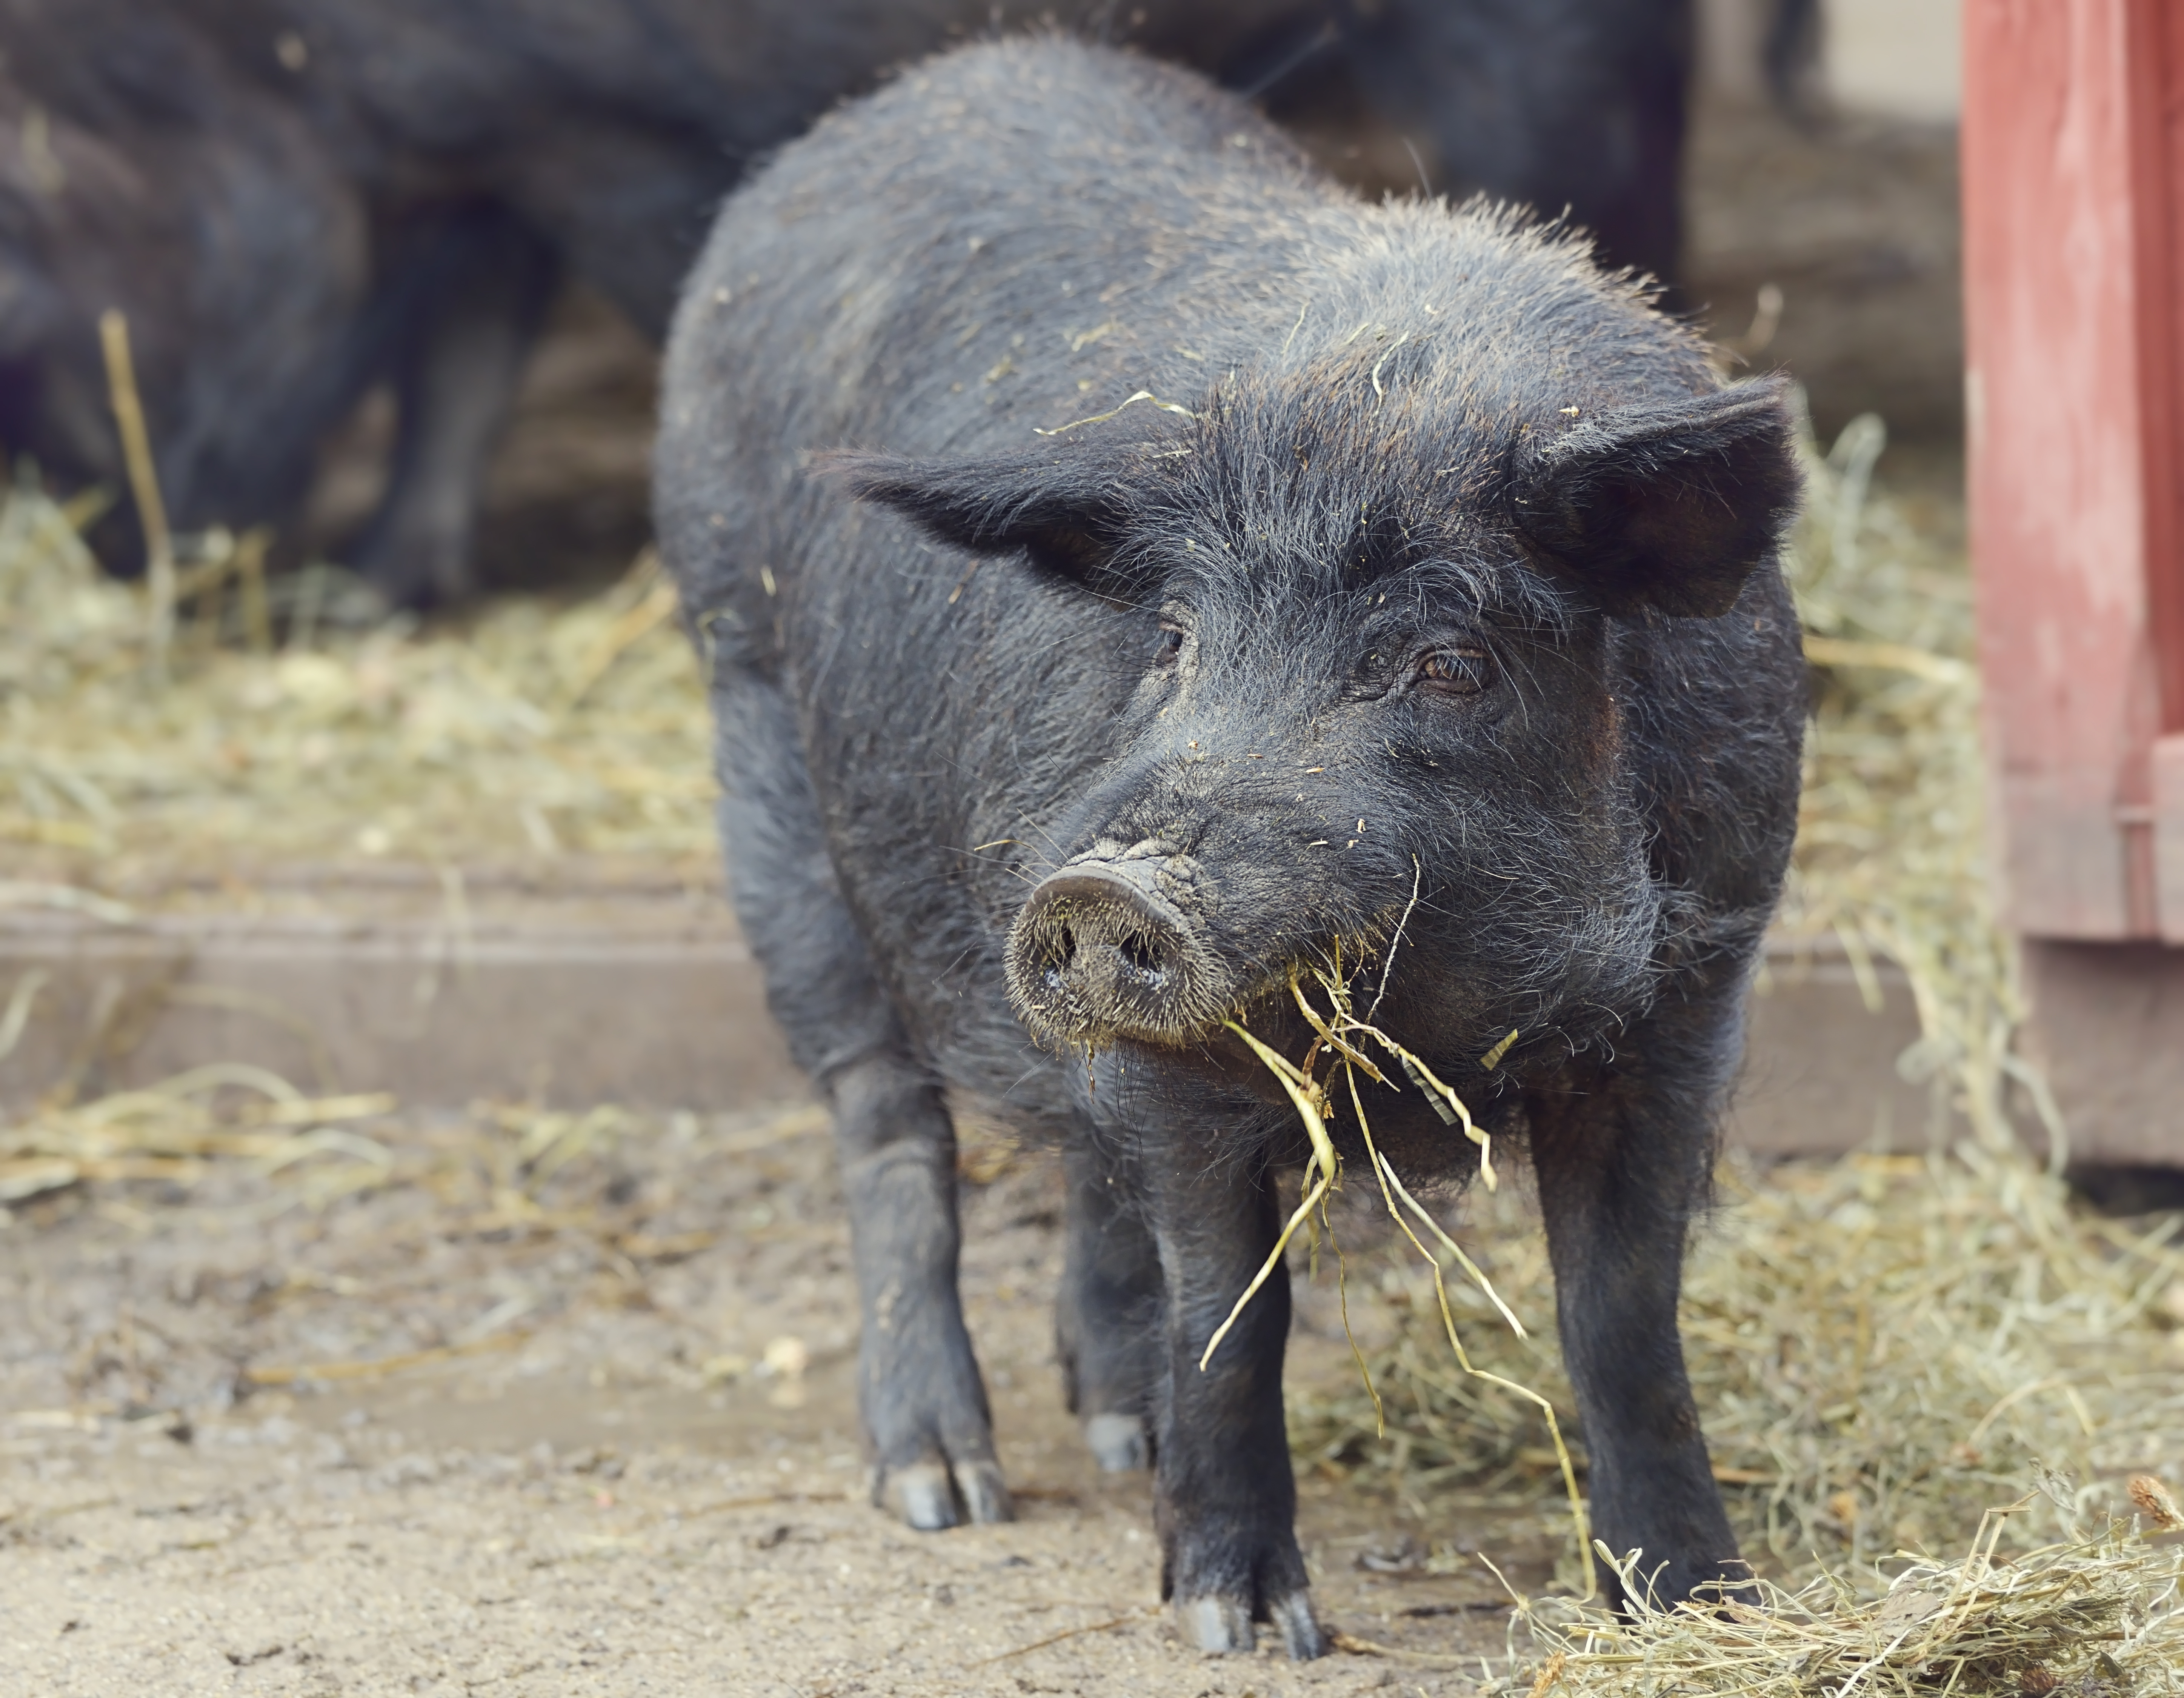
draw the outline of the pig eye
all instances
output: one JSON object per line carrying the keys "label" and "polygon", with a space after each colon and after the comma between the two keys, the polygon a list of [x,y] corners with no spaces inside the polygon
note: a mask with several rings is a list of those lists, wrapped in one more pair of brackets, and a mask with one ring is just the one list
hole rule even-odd
{"label": "pig eye", "polygon": [[1449,695],[1469,695],[1481,691],[1490,679],[1490,664],[1485,649],[1465,644],[1439,649],[1429,654],[1420,663],[1416,676],[1422,687],[1436,693]]}
{"label": "pig eye", "polygon": [[1180,657],[1185,634],[1178,626],[1164,621],[1160,627],[1151,664],[1156,668],[1173,668]]}

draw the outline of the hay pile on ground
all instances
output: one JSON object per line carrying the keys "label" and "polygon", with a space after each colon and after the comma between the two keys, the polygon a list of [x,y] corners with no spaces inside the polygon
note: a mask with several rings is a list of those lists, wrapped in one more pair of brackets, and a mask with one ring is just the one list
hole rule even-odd
{"label": "hay pile on ground", "polygon": [[713,855],[707,721],[692,657],[673,618],[674,594],[649,555],[610,592],[570,605],[532,597],[499,600],[469,620],[421,626],[404,617],[364,630],[332,626],[325,614],[351,587],[326,568],[275,585],[265,619],[254,619],[248,546],[220,533],[193,539],[181,623],[164,683],[149,674],[142,592],[103,580],[75,534],[74,513],[20,482],[0,507],[0,836],[11,863],[111,890],[144,872],[182,873],[286,861],[509,860],[567,851],[707,860]]}
{"label": "hay pile on ground", "polygon": [[[1997,1544],[2013,1514],[2030,1506],[2031,1499],[1988,1517],[1962,1561],[1909,1562],[1882,1596],[1870,1600],[1825,1576],[1795,1591],[1761,1582],[1751,1600],[1716,1609],[1639,1607],[1629,1619],[1597,1609],[1519,1603],[1513,1627],[1527,1628],[1535,1658],[1499,1690],[1541,1698],[1547,1695],[1792,1694],[1842,1698],[1859,1690],[1883,1698],[1947,1694],[1970,1698],[2124,1698],[2184,1691],[2184,1614],[2176,1607],[2184,1547],[2149,1544],[2143,1535],[2179,1525],[2166,1489],[2153,1480],[2140,1482],[2138,1515],[2011,1559],[1996,1560]],[[1627,1567],[1623,1577],[1630,1595],[1644,1598],[1642,1573]]]}

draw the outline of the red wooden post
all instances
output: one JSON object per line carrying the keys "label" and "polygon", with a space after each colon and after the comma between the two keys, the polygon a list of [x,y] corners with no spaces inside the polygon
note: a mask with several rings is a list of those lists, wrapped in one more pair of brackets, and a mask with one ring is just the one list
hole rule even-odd
{"label": "red wooden post", "polygon": [[[2173,0],[1970,0],[1967,6],[1964,165],[1971,521],[2008,914],[2024,932],[2048,937],[2116,939],[2161,936],[2150,756],[2157,738],[2184,727],[2184,606],[2180,605],[2176,236],[2178,59],[2184,14]],[[2184,941],[2184,902],[2165,928]]]}
{"label": "red wooden post", "polygon": [[[2117,1097],[2118,1079],[2183,1084],[2184,954],[2153,947],[2092,950],[2036,940],[2184,941],[2184,4],[2176,0],[1964,0],[1964,175],[1968,350],[1969,493],[2003,904],[2009,921],[2026,936],[2036,1022],[2066,1104],[2109,1159],[2184,1161],[2184,1103],[2173,1094],[2151,1124],[2139,1093]],[[2117,1033],[2105,1055],[2078,1053],[2107,1028]]]}

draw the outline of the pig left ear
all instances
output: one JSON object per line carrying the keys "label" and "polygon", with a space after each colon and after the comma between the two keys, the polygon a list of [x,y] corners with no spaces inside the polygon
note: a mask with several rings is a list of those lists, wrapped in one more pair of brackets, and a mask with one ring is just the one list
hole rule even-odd
{"label": "pig left ear", "polygon": [[1517,527],[1553,566],[1610,614],[1629,615],[1647,607],[1676,615],[1713,617],[1730,610],[1751,571],[1772,551],[1795,511],[1800,491],[1784,379],[1767,377],[1675,403],[1617,409],[1531,447],[1519,457],[1513,509]]}
{"label": "pig left ear", "polygon": [[934,463],[844,451],[819,458],[814,469],[840,479],[858,499],[894,509],[943,543],[970,551],[1022,552],[1039,571],[1105,595],[1125,595],[1129,587],[1115,561],[1128,517],[1111,467],[1070,456]]}

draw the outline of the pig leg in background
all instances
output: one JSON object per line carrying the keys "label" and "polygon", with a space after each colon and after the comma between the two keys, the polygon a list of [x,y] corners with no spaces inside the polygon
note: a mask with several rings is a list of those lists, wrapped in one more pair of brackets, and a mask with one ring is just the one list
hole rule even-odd
{"label": "pig leg in background", "polygon": [[393,354],[399,423],[386,494],[365,535],[352,552],[351,564],[392,605],[421,606],[462,599],[473,591],[472,545],[486,470],[512,409],[525,365],[560,274],[554,249],[512,215],[494,207],[456,214],[434,237],[401,287],[411,308]]}
{"label": "pig leg in background", "polygon": [[1691,1218],[1708,1193],[1715,1122],[1741,1050],[1742,977],[1734,976],[1735,990],[1668,1006],[1618,1038],[1615,1062],[1570,1089],[1527,1097],[1532,1152],[1558,1301],[1560,1335],[1589,1450],[1592,1533],[1617,1556],[1642,1548],[1641,1567],[1663,1606],[1691,1595],[1695,1586],[1746,1574],[1711,1472],[1676,1324],[1681,1274]]}
{"label": "pig leg in background", "polygon": [[1206,1651],[1251,1651],[1255,1619],[1278,1623],[1289,1656],[1300,1660],[1320,1656],[1325,1645],[1309,1604],[1307,1576],[1295,1534],[1295,1490],[1285,1430],[1280,1379],[1291,1310],[1287,1267],[1279,1264],[1228,1333],[1206,1371],[1199,1364],[1208,1341],[1272,1251],[1281,1228],[1273,1177],[1257,1154],[1240,1161],[1217,1150],[1236,1134],[1201,1127],[1163,1131],[1163,1159],[1146,1162],[1154,1225],[1166,1288],[1166,1393],[1156,1435],[1155,1517],[1163,1550],[1162,1596],[1173,1598],[1183,1628]]}
{"label": "pig leg in background", "polygon": [[819,1087],[833,1113],[860,1294],[859,1408],[875,1467],[875,1500],[920,1530],[1012,1518],[1011,1500],[994,1457],[989,1405],[959,1301],[955,1130],[933,1072],[916,1054],[877,980],[866,947],[838,889],[790,709],[777,688],[727,661],[718,663],[713,694],[722,799],[718,816],[736,908],[748,942],[766,971],[770,1005],[799,1063]]}
{"label": "pig leg in background", "polygon": [[1163,1297],[1158,1249],[1130,1176],[1096,1139],[1083,1136],[1071,1139],[1064,1156],[1068,1198],[1065,1265],[1057,1303],[1057,1344],[1069,1410],[1078,1417],[1089,1446],[1104,1471],[1145,1469],[1153,1460],[1150,1417],[1162,1367],[1161,1331]]}

